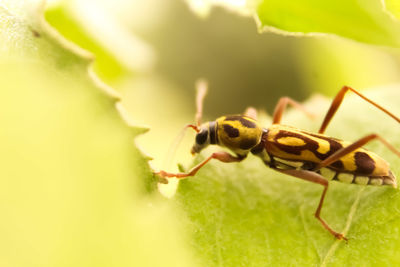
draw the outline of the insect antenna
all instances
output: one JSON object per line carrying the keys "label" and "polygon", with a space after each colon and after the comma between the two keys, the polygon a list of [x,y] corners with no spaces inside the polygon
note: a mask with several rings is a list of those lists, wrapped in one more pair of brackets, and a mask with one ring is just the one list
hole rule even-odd
{"label": "insect antenna", "polygon": [[165,159],[162,165],[162,169],[166,169],[166,168],[170,167],[174,159],[179,146],[184,137],[185,133],[188,128],[192,128],[197,132],[199,132],[199,130],[197,126],[196,125],[188,124],[180,130],[179,134],[178,134],[170,145]]}
{"label": "insect antenna", "polygon": [[183,127],[182,129],[171,144],[169,148],[165,159],[162,165],[162,168],[165,169],[171,165],[175,156],[179,146],[184,137],[186,130],[190,128],[194,129],[197,133],[200,131],[200,127],[202,118],[203,106],[203,102],[207,92],[207,82],[203,79],[199,79],[196,83],[196,105],[195,124],[189,124]]}

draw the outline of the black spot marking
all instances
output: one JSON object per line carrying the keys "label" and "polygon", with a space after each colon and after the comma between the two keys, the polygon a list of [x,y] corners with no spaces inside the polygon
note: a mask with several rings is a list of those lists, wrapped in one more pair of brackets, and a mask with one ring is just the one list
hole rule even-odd
{"label": "black spot marking", "polygon": [[303,167],[302,165],[301,169],[306,170],[311,170],[315,168],[316,167],[316,163],[310,162],[311,161],[306,161],[303,163]]}
{"label": "black spot marking", "polygon": [[225,119],[225,121],[239,121],[244,127],[251,128],[256,128],[256,124],[248,119],[242,116],[238,115],[230,115],[232,116],[227,116]]}
{"label": "black spot marking", "polygon": [[339,161],[336,161],[329,165],[333,167],[334,167],[338,169],[344,169],[344,165],[342,161],[341,160],[337,160]]}
{"label": "black spot marking", "polygon": [[239,137],[239,130],[235,128],[230,125],[226,124],[223,125],[224,130],[230,138],[234,138]]}
{"label": "black spot marking", "polygon": [[204,144],[206,142],[208,135],[208,131],[206,130],[201,130],[196,136],[196,143],[200,145]]}
{"label": "black spot marking", "polygon": [[265,148],[265,143],[268,137],[268,129],[263,129],[263,131],[260,142],[256,146],[252,148],[251,152],[256,155],[257,154],[261,153]]}
{"label": "black spot marking", "polygon": [[258,145],[253,148],[252,147],[251,153],[253,154],[257,154],[261,153],[264,149],[264,143],[262,142],[261,141]]}
{"label": "black spot marking", "polygon": [[242,160],[246,158],[247,156],[247,154],[242,155],[238,154],[237,153],[237,158],[240,160]]}
{"label": "black spot marking", "polygon": [[210,144],[216,144],[218,143],[217,126],[216,128],[217,124],[215,121],[213,121],[209,123],[210,140]]}
{"label": "black spot marking", "polygon": [[324,140],[328,141],[330,146],[330,150],[326,153],[328,156],[332,155],[333,153],[342,148],[343,148],[342,144],[340,142],[341,140],[335,138],[313,134],[307,133],[311,136]]}
{"label": "black spot marking", "polygon": [[258,140],[257,140],[254,138],[249,139],[245,138],[241,140],[240,143],[239,147],[244,150],[247,150],[255,146],[256,145]]}
{"label": "black spot marking", "polygon": [[375,168],[375,162],[367,153],[363,152],[356,152],[354,158],[355,156],[355,163],[357,167],[357,168],[356,172],[360,174],[369,175],[367,174],[372,174]]}

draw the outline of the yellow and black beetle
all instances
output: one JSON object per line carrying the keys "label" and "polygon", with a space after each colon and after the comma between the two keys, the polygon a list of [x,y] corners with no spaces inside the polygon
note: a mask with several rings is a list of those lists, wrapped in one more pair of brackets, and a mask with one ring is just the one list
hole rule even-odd
{"label": "yellow and black beetle", "polygon": [[288,104],[289,104],[311,116],[302,105],[287,97],[281,98],[275,108],[271,127],[263,128],[256,120],[257,114],[254,108],[248,108],[243,115],[237,115],[223,116],[213,121],[201,124],[202,110],[202,105],[206,90],[205,82],[198,83],[196,125],[186,125],[197,131],[194,145],[191,150],[192,154],[198,153],[210,144],[225,147],[232,151],[234,155],[224,151],[214,153],[186,173],[170,173],[163,171],[155,173],[163,178],[173,177],[182,178],[195,175],[199,169],[212,159],[216,159],[225,162],[240,162],[250,153],[260,157],[267,166],[282,173],[325,186],[323,190],[315,216],[329,232],[337,238],[347,240],[344,235],[333,230],[320,216],[321,210],[330,180],[334,180],[345,183],[353,183],[361,185],[387,185],[397,188],[397,182],[386,161],[374,153],[362,148],[366,143],[377,138],[392,151],[400,157],[400,152],[385,140],[377,134],[370,134],[353,143],[340,140],[323,134],[340,105],[346,93],[350,90],[400,123],[400,119],[379,105],[351,87],[344,86],[335,97],[323,121],[318,133],[313,133],[280,124],[282,115]]}

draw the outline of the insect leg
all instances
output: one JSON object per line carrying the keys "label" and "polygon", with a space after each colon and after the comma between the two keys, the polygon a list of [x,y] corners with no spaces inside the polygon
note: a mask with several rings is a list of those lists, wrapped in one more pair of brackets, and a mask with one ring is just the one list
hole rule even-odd
{"label": "insect leg", "polygon": [[201,168],[212,159],[216,159],[223,162],[227,163],[232,162],[238,162],[242,161],[245,157],[236,156],[232,156],[232,155],[226,152],[220,151],[222,152],[215,152],[205,160],[194,167],[188,172],[186,173],[170,173],[163,171],[156,172],[155,174],[160,176],[163,178],[172,177],[181,178],[185,178],[190,176],[194,176],[200,168]]}
{"label": "insect leg", "polygon": [[366,97],[362,94],[352,88],[347,86],[343,86],[342,88],[335,97],[331,104],[331,105],[328,111],[325,116],[324,120],[319,130],[319,133],[324,133],[328,125],[338,109],[342,102],[346,93],[350,90],[351,91],[363,99],[376,107],[381,110],[394,119],[400,123],[400,119],[378,104]]}
{"label": "insect leg", "polygon": [[288,104],[290,104],[294,107],[300,110],[306,114],[308,116],[313,119],[315,116],[304,108],[304,106],[296,101],[288,97],[282,97],[280,99],[275,107],[273,115],[273,119],[272,123],[275,124],[276,124],[280,123],[283,113],[285,110]]}
{"label": "insect leg", "polygon": [[319,184],[325,187],[324,188],[318,206],[314,215],[320,222],[326,230],[327,230],[338,239],[341,240],[343,239],[347,241],[347,238],[342,234],[335,231],[322,219],[320,215],[322,207],[326,195],[327,189],[328,191],[329,182],[319,174],[315,172],[311,171],[303,170],[287,169],[289,170],[276,169],[276,170],[285,174],[299,178],[310,182]]}
{"label": "insect leg", "polygon": [[244,113],[244,117],[245,116],[249,117],[255,120],[257,120],[257,110],[253,107],[247,107]]}
{"label": "insect leg", "polygon": [[371,134],[362,138],[348,146],[340,149],[318,164],[312,171],[316,171],[320,169],[329,165],[338,160],[342,157],[363,146],[367,143],[375,139],[377,139],[380,141],[394,153],[398,155],[400,158],[400,151],[396,149],[396,148],[383,138],[377,134]]}

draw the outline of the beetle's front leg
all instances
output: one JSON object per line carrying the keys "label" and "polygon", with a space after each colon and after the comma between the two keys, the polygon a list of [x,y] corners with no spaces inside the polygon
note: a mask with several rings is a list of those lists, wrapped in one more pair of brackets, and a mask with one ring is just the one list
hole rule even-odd
{"label": "beetle's front leg", "polygon": [[171,173],[163,171],[156,172],[155,174],[161,176],[159,177],[166,178],[175,177],[180,179],[195,175],[200,168],[201,168],[212,159],[216,159],[223,162],[227,163],[234,162],[239,162],[243,160],[247,156],[233,156],[226,152],[223,151],[219,152],[215,152],[206,159],[191,169],[189,172],[185,173]]}

